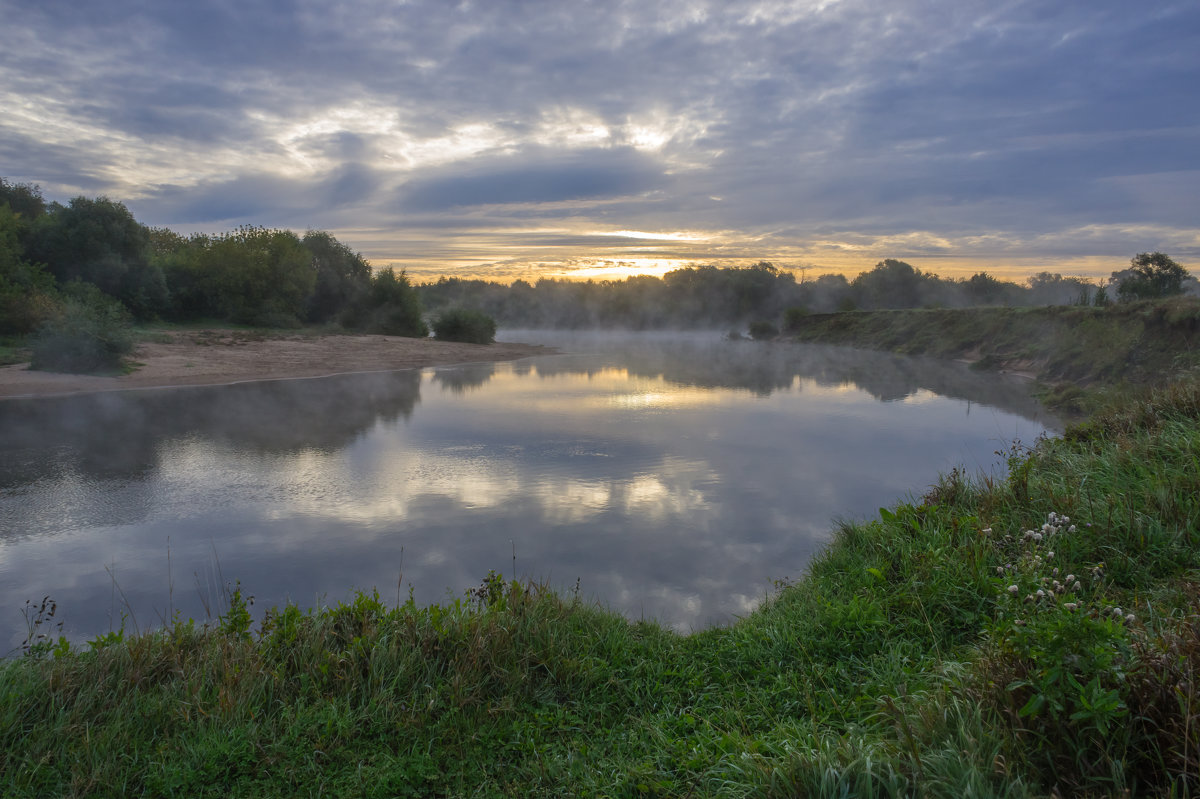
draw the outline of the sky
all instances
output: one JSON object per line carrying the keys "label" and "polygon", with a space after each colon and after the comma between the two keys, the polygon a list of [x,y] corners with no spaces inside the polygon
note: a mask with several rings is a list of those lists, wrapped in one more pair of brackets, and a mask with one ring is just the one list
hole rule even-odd
{"label": "sky", "polygon": [[1121,0],[543,0],[261,0],[0,0],[0,177],[40,185],[48,200],[102,195],[124,202],[140,222],[185,233],[230,231],[240,225],[327,230],[378,266],[404,268],[418,283],[445,275],[508,281],[543,276],[609,279],[696,264],[743,265],[765,260],[803,275],[864,272],[883,258],[901,258],[926,271],[957,277],[981,270],[1016,281],[1041,270],[1099,278],[1123,267],[1139,252],[1161,250],[1200,274],[1200,3]]}

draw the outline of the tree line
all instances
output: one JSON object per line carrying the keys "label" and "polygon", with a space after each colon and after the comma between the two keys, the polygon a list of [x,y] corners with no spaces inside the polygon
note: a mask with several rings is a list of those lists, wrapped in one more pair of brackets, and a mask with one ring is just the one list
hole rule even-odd
{"label": "tree line", "polygon": [[389,269],[374,271],[363,257],[325,231],[310,230],[301,237],[291,231],[245,226],[221,235],[196,234],[186,237],[165,228],[153,228],[140,224],[123,204],[107,198],[74,197],[67,205],[45,201],[37,186],[11,183],[0,177],[0,334],[29,334],[66,311],[113,306],[136,321],[175,321],[216,320],[257,326],[292,327],[304,324],[338,323],[344,327],[407,336],[429,335],[415,290],[405,274]]}
{"label": "tree line", "polygon": [[428,336],[426,313],[446,317],[446,328],[485,336],[495,326],[553,328],[621,327],[630,329],[739,327],[754,323],[763,331],[804,313],[877,309],[998,305],[1102,304],[1198,291],[1195,279],[1163,252],[1144,253],[1100,283],[1043,271],[1019,285],[981,272],[964,279],[944,278],[891,258],[852,278],[832,273],[809,279],[764,261],[745,267],[690,266],[659,276],[634,276],[620,281],[518,280],[510,284],[449,278],[417,286],[390,268],[373,271],[363,257],[325,231],[310,230],[301,237],[291,231],[247,226],[219,235],[186,235],[140,224],[123,204],[107,198],[74,197],[67,205],[45,201],[38,186],[0,180],[0,334],[28,334],[55,324],[105,330],[118,318],[180,322],[209,320],[276,328],[318,323],[403,336]]}
{"label": "tree line", "polygon": [[578,281],[544,278],[532,283],[520,279],[509,285],[487,281],[447,278],[417,286],[423,307],[463,306],[479,309],[507,327],[556,328],[622,327],[631,329],[740,327],[749,324],[771,327],[805,313],[885,309],[1086,304],[1090,305],[1199,292],[1196,280],[1166,254],[1155,252],[1134,256],[1128,269],[1115,271],[1108,280],[1095,283],[1082,278],[1041,271],[1021,284],[998,279],[984,271],[963,279],[943,278],[896,259],[887,259],[851,279],[841,274],[826,274],[809,280],[764,261],[747,267],[690,266],[669,272],[662,277],[636,276],[620,281]]}

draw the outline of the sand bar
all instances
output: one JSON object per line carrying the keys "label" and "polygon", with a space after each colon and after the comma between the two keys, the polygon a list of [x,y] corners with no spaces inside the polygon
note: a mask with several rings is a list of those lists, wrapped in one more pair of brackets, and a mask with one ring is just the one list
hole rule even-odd
{"label": "sand bar", "polygon": [[482,345],[377,335],[262,334],[255,331],[200,330],[170,332],[139,344],[129,360],[138,366],[128,374],[116,376],[94,376],[31,371],[26,363],[0,367],[0,398],[43,396],[140,388],[228,384],[242,381],[325,376],[357,372],[381,371],[466,363],[511,360],[555,352],[551,347],[513,343]]}

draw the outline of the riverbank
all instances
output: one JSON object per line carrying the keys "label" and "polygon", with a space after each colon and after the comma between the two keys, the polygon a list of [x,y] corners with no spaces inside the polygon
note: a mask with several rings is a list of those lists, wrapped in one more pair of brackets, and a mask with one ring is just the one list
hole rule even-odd
{"label": "riverbank", "polygon": [[830,314],[813,314],[796,318],[785,335],[802,342],[831,344],[968,361],[980,368],[1018,374],[1038,380],[1043,385],[1044,398],[1054,409],[1077,412],[1095,409],[1083,399],[1085,389],[1162,385],[1191,371],[1200,370],[1200,298],[1180,297],[1171,299],[1119,304],[1100,308],[1074,306],[866,311]]}
{"label": "riverbank", "polygon": [[381,371],[475,362],[512,360],[552,352],[552,348],[515,343],[497,343],[484,345],[379,335],[352,335],[222,329],[170,330],[143,335],[132,357],[127,374],[100,376],[31,371],[26,363],[0,367],[0,398],[40,396],[140,388],[228,384],[242,381],[324,376],[356,372]]}
{"label": "riverbank", "polygon": [[30,608],[30,655],[0,664],[0,784],[9,796],[107,795],[113,788],[137,795],[522,796],[877,796],[1194,795],[1200,788],[1200,701],[1196,688],[1200,656],[1200,383],[1175,384],[1011,456],[1008,478],[974,480],[952,471],[922,497],[884,509],[875,521],[842,525],[808,574],[736,624],[689,635],[625,619],[575,596],[489,575],[468,595],[434,606],[392,605],[371,594],[327,609],[275,608],[260,626],[252,626],[247,594],[236,588],[208,626],[181,619],[151,634],[109,633],[82,650],[53,638],[53,607]]}

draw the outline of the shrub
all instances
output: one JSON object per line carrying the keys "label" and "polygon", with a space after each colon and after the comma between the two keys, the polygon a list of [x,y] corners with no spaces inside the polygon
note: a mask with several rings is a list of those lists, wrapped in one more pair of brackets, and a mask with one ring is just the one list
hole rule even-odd
{"label": "shrub", "polygon": [[345,307],[340,317],[341,324],[348,328],[389,335],[420,338],[428,337],[429,331],[422,317],[420,302],[416,292],[403,271],[398,274],[389,267],[378,271],[371,279],[368,288]]}
{"label": "shrub", "polygon": [[433,323],[434,335],[439,340],[486,344],[493,343],[496,330],[496,323],[491,317],[479,311],[457,308],[445,310]]}
{"label": "shrub", "polygon": [[67,287],[62,308],[35,333],[32,342],[32,369],[46,371],[88,373],[119,369],[121,358],[132,351],[134,344],[129,314],[121,304],[90,284],[74,283]]}
{"label": "shrub", "polygon": [[803,325],[805,320],[809,314],[807,308],[800,306],[795,306],[785,309],[784,318],[782,327],[784,332],[793,333],[799,330]]}
{"label": "shrub", "polygon": [[779,330],[770,322],[758,320],[750,323],[748,329],[750,337],[755,340],[769,340],[778,336]]}

